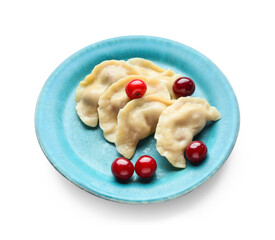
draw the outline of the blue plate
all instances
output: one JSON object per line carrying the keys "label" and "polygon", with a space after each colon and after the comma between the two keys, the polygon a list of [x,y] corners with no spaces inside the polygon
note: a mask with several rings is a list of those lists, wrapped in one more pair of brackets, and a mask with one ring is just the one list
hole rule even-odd
{"label": "blue plate", "polygon": [[[111,200],[130,203],[143,203],[164,201],[178,197],[194,189],[203,183],[219,169],[228,157],[235,143],[239,128],[239,110],[237,101],[233,91],[227,79],[214,63],[195,50],[180,43],[158,37],[142,36],[126,36],[105,40],[91,45],[75,53],[61,64],[52,74],[46,82],[40,94],[36,107],[35,122],[37,138],[44,153],[51,163],[61,174],[81,188],[100,197]],[[145,181],[134,175],[130,181],[123,183],[116,180],[112,175],[110,167],[113,160],[119,156],[114,145],[109,143],[104,139],[102,131],[99,127],[89,128],[82,123],[76,114],[74,97],[77,86],[84,77],[91,72],[94,66],[105,60],[114,59],[118,60],[122,59],[126,60],[134,57],[140,57],[150,60],[164,68],[173,70],[194,80],[196,84],[196,90],[193,96],[198,96],[206,99],[222,113],[222,119],[215,123],[208,125],[196,138],[206,143],[208,147],[208,155],[204,162],[198,166],[187,164],[187,169],[181,170],[172,167],[168,161],[157,152],[155,139],[151,136],[141,141],[132,160],[134,164],[140,155],[149,154],[157,160],[158,168],[154,178],[149,181]]]}

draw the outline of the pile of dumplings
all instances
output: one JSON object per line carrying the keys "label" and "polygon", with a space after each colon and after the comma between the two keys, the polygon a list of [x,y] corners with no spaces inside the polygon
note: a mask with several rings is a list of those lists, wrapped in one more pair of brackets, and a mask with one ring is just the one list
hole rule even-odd
{"label": "pile of dumplings", "polygon": [[[102,62],[95,67],[92,72],[81,81],[76,91],[76,111],[83,123],[91,127],[97,126],[98,122],[103,131],[105,139],[110,142],[115,143],[117,150],[120,154],[129,159],[134,155],[138,142],[155,132],[155,137],[157,141],[157,150],[163,156],[174,166],[178,168],[186,168],[186,161],[184,157],[184,151],[195,135],[204,128],[207,121],[217,121],[221,116],[217,109],[209,104],[206,100],[195,97],[182,97],[178,98],[173,91],[173,82],[182,76],[171,70],[166,70],[145,59],[139,58],[133,58],[126,61],[110,60]],[[127,95],[125,91],[126,85],[133,79],[140,79],[146,83],[147,89],[145,95],[141,98],[131,100]]]}

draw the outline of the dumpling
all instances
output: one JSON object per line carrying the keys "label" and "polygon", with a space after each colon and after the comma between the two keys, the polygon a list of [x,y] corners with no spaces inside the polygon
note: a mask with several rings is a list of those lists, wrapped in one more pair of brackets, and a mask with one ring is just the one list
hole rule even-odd
{"label": "dumpling", "polygon": [[89,126],[94,127],[98,124],[98,115],[97,110],[99,97],[102,95],[109,86],[120,79],[125,77],[129,75],[135,75],[139,74],[136,70],[123,60],[119,61],[115,60],[108,60],[110,61],[105,61],[96,66],[91,73],[85,77],[84,81],[81,81],[76,91],[75,99],[77,104],[76,105],[77,114],[84,123]]}
{"label": "dumpling", "polygon": [[149,95],[138,99],[133,100],[127,103],[125,107],[119,111],[117,128],[115,138],[115,144],[117,149],[119,153],[125,157],[130,159],[134,155],[137,145],[140,140],[145,138],[154,132],[160,115],[165,108],[173,102],[173,101],[163,97],[159,95]]}
{"label": "dumpling", "polygon": [[144,96],[156,93],[170,100],[170,96],[168,91],[165,85],[159,80],[153,78],[149,78],[139,75],[133,75],[122,79],[111,85],[100,98],[98,103],[99,105],[98,111],[99,117],[99,123],[104,133],[104,137],[110,142],[115,142],[115,134],[117,126],[117,117],[119,110],[123,108],[130,100],[127,95],[125,91],[125,87],[131,80],[136,79],[140,79],[144,81],[147,86],[147,90]]}
{"label": "dumpling", "polygon": [[181,77],[183,77],[179,74],[177,74],[173,71],[171,70],[167,70],[163,72],[156,76],[154,77],[157,79],[163,82],[166,86],[170,94],[172,100],[173,99],[177,99],[179,97],[174,93],[173,89],[173,85],[176,80]]}
{"label": "dumpling", "polygon": [[142,75],[150,77],[153,77],[159,74],[164,72],[166,70],[162,68],[150,61],[142,58],[132,58],[127,61],[130,65],[131,65]]}
{"label": "dumpling", "polygon": [[210,106],[206,100],[200,98],[194,97],[181,97],[163,111],[161,115],[156,129],[155,138],[157,141],[157,149],[160,154],[168,159],[169,162],[175,167],[182,168],[186,168],[186,161],[184,157],[184,150],[192,140],[194,136],[201,131],[204,127],[207,121],[217,121],[221,116],[218,110],[214,107]]}
{"label": "dumpling", "polygon": [[181,75],[180,74],[176,74],[174,71],[170,70],[166,70],[158,66],[152,62],[148,60],[140,58],[132,58],[128,60],[128,63],[134,67],[142,75],[156,78],[160,80],[166,85],[168,89],[172,99],[177,99],[177,96],[175,95],[172,87],[175,80],[181,77]]}

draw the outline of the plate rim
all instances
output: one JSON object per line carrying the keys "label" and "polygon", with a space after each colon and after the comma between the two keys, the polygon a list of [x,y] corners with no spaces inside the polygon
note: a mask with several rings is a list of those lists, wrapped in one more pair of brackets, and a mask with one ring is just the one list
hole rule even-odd
{"label": "plate rim", "polygon": [[[35,109],[35,130],[37,139],[42,151],[48,160],[55,169],[63,176],[75,185],[79,187],[87,192],[104,199],[122,203],[154,203],[161,202],[174,199],[184,195],[192,191],[200,186],[215,174],[222,166],[226,161],[233,150],[237,140],[239,132],[240,126],[240,111],[238,101],[234,91],[230,83],[226,77],[220,69],[207,57],[198,51],[182,43],[172,40],[166,38],[144,35],[130,35],[128,36],[123,36],[111,38],[96,42],[85,47],[79,50],[71,55],[67,58],[60,64],[56,68],[51,74],[46,81],[43,86],[38,97]],[[102,192],[93,189],[89,189],[85,186],[75,180],[56,166],[55,165],[53,159],[50,158],[49,153],[44,145],[41,137],[41,133],[38,126],[38,111],[41,105],[40,101],[42,97],[43,92],[48,81],[65,68],[67,64],[75,58],[84,53],[92,48],[98,47],[102,44],[115,41],[127,40],[128,39],[142,39],[152,41],[161,41],[168,42],[174,45],[178,45],[192,51],[197,54],[206,59],[210,63],[215,66],[215,72],[221,74],[228,84],[230,88],[233,98],[236,109],[235,110],[236,129],[234,129],[234,135],[231,139],[231,143],[223,159],[216,168],[215,168],[205,177],[202,180],[186,189],[175,194],[171,195],[167,197],[159,197],[155,199],[143,200],[139,200],[135,201],[130,199],[124,199],[116,197],[113,197]]]}

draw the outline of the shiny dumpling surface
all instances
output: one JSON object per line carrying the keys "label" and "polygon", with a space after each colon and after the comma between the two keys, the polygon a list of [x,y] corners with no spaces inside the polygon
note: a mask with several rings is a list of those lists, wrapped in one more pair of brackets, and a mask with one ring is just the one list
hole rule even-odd
{"label": "shiny dumpling surface", "polygon": [[196,97],[181,97],[175,101],[172,105],[166,108],[162,113],[159,120],[156,130],[155,137],[157,141],[157,150],[162,156],[166,157],[169,162],[175,167],[182,168],[186,168],[186,161],[184,157],[184,150],[192,140],[195,135],[201,131],[204,127],[207,121],[217,121],[221,116],[218,110],[214,107],[210,106],[206,100]]}
{"label": "shiny dumpling surface", "polygon": [[145,76],[153,77],[157,79],[162,81],[166,86],[169,91],[170,95],[172,99],[176,99],[178,98],[174,93],[173,89],[173,85],[174,81],[182,76],[169,69],[167,70],[166,70],[162,68],[150,61],[142,58],[132,58],[128,60],[128,63],[132,66],[141,74]]}
{"label": "shiny dumpling surface", "polygon": [[160,115],[165,108],[174,102],[159,95],[149,95],[138,99],[133,100],[127,103],[125,107],[119,111],[117,128],[115,138],[115,144],[117,149],[120,154],[127,158],[132,158],[135,152],[137,144],[140,140],[145,138],[154,132]]}
{"label": "shiny dumpling surface", "polygon": [[104,136],[109,142],[115,142],[115,134],[117,127],[117,117],[119,110],[123,108],[131,99],[126,95],[125,88],[128,83],[134,79],[141,79],[146,83],[147,87],[146,94],[142,97],[152,94],[158,94],[170,100],[170,96],[166,86],[159,80],[139,75],[132,75],[119,80],[110,86],[100,98],[98,103],[99,105],[98,111],[99,117],[99,122],[100,126],[103,130]]}
{"label": "shiny dumpling surface", "polygon": [[110,61],[105,61],[97,65],[89,75],[87,75],[83,81],[81,81],[76,91],[76,97],[75,95],[77,113],[81,120],[87,125],[93,127],[97,126],[98,120],[98,112],[97,114],[98,101],[100,97],[106,90],[109,86],[120,79],[125,77],[129,75],[134,75],[139,74],[135,69],[123,60],[119,61],[115,60],[108,60]]}

